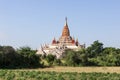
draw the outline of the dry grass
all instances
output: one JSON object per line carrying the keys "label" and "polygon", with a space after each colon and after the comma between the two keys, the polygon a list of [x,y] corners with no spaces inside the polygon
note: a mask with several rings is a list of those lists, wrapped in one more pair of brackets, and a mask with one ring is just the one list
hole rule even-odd
{"label": "dry grass", "polygon": [[50,68],[46,68],[32,69],[20,69],[18,70],[23,70],[27,71],[25,70],[32,71],[30,70],[34,71],[32,70],[39,71],[49,71],[62,72],[76,72],[80,73],[84,72],[89,73],[93,72],[97,72],[108,73],[106,72],[113,73],[120,73],[120,67],[54,67]]}

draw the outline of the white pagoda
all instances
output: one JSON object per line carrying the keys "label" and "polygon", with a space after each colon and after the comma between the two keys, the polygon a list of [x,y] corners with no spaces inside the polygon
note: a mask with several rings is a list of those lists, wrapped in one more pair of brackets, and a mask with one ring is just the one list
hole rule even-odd
{"label": "white pagoda", "polygon": [[62,33],[61,37],[57,40],[55,38],[53,39],[51,44],[42,46],[41,47],[37,52],[37,54],[46,55],[51,54],[56,56],[56,58],[62,58],[64,55],[64,51],[67,49],[71,49],[76,51],[82,49],[80,48],[85,48],[85,44],[81,45],[78,41],[78,39],[75,40],[74,38],[70,36],[70,33],[69,28],[67,22],[67,17],[66,20]]}

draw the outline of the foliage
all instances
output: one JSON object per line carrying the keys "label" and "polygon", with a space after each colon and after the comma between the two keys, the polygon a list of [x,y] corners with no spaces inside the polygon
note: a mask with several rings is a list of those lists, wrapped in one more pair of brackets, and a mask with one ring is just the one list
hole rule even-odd
{"label": "foliage", "polygon": [[23,67],[29,67],[33,68],[31,67],[36,67],[40,66],[40,61],[39,63],[40,59],[39,56],[36,55],[36,51],[35,50],[31,50],[31,48],[27,47],[22,47],[19,49],[17,49],[17,52],[20,56],[20,62],[21,60],[20,65]]}
{"label": "foliage", "polygon": [[103,44],[101,43],[97,40],[98,41],[94,41],[92,45],[91,43],[91,47],[90,45],[86,50],[90,59],[91,58],[98,56],[103,50]]}
{"label": "foliage", "polygon": [[69,72],[49,72],[45,71],[47,72],[35,71],[37,70],[33,71],[28,71],[30,70],[26,71],[22,70],[23,71],[17,70],[0,70],[0,80],[119,80],[120,78],[119,73],[95,73],[97,72],[90,73],[86,73],[82,72],[84,73]]}
{"label": "foliage", "polygon": [[15,66],[16,62],[17,63],[16,59],[18,59],[18,53],[17,55],[13,47],[9,46],[0,46],[0,68],[5,68],[10,67],[10,68],[14,66]]}
{"label": "foliage", "polygon": [[46,59],[46,60],[49,64],[50,67],[54,62],[54,61],[56,58],[57,57],[51,54],[48,54],[45,59]]}
{"label": "foliage", "polygon": [[55,59],[55,56],[51,54],[48,54],[46,57],[46,59],[48,63],[53,63]]}
{"label": "foliage", "polygon": [[56,59],[56,56],[52,55],[37,56],[36,54],[36,50],[33,50],[29,47],[22,47],[18,49],[14,49],[13,47],[9,46],[0,46],[0,68],[33,68],[49,66],[120,66],[120,49],[118,48],[119,49],[112,47],[103,47],[103,43],[102,43],[97,40],[98,41],[95,41],[88,47],[84,49],[81,49],[77,51],[75,51],[68,49],[64,52],[64,57],[61,59]]}
{"label": "foliage", "polygon": [[38,61],[40,61],[39,57],[35,54],[37,52],[28,47],[23,47],[19,49],[15,50],[13,47],[9,46],[0,46],[0,68],[30,68],[37,67],[41,67],[43,66],[39,64],[41,63]]}
{"label": "foliage", "polygon": [[64,59],[65,60],[65,64],[68,66],[74,66],[78,65],[81,61],[80,59],[80,55],[72,50],[66,50],[66,54],[65,52],[66,55]]}
{"label": "foliage", "polygon": [[62,63],[60,59],[57,59],[55,55],[50,54],[46,55],[40,56],[42,61],[43,61],[44,64],[45,62],[44,66],[48,66],[49,67],[55,65],[56,66],[60,66]]}
{"label": "foliage", "polygon": [[66,53],[66,58],[65,56],[64,61],[67,62],[63,65],[70,66],[120,66],[120,49],[118,49],[111,47],[107,47],[103,48],[103,43],[102,43],[98,41],[94,41],[92,45],[91,43],[91,46],[87,47],[86,49],[82,49],[78,51],[68,50],[66,50],[65,55]]}

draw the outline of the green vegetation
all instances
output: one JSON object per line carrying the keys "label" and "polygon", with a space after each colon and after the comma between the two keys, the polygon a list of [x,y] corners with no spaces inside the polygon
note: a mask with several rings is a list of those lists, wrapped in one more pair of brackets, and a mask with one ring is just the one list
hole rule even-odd
{"label": "green vegetation", "polygon": [[62,59],[65,61],[65,65],[68,66],[120,66],[120,49],[118,49],[111,47],[107,47],[103,48],[103,44],[98,41],[95,41],[93,44],[85,49],[80,50],[78,51],[66,50],[65,55],[66,53],[66,57]]}
{"label": "green vegetation", "polygon": [[40,61],[39,55],[38,57],[35,53],[37,52],[35,51],[30,49],[32,48],[27,47],[23,47],[19,49],[15,50],[13,47],[9,46],[0,46],[0,68],[29,68],[42,67],[42,66],[39,61]]}
{"label": "green vegetation", "polygon": [[[92,45],[84,49],[82,49],[78,51],[74,51],[69,49],[65,51],[65,57],[64,57],[61,59],[60,60],[55,58],[55,56],[51,55],[46,56],[47,60],[47,64],[48,63],[51,65],[67,66],[120,66],[120,49],[115,48],[111,47],[105,47],[104,49],[103,45],[104,44],[98,41],[94,41],[93,44],[90,44]],[[42,58],[43,61],[46,58]],[[55,61],[59,61],[57,62],[55,64]]]}
{"label": "green vegetation", "polygon": [[[113,68],[109,69],[105,68],[103,68],[99,70],[98,69],[94,68],[89,69],[89,68],[86,69],[87,71],[84,71],[85,68],[82,69],[81,73],[77,72],[80,68],[79,66],[116,66],[120,66],[120,49],[115,48],[111,47],[106,47],[104,48],[102,43],[98,41],[96,41],[88,47],[84,49],[78,50],[80,51],[67,50],[64,52],[65,56],[61,59],[56,59],[56,56],[50,55],[46,55],[40,56],[42,55],[36,55],[36,50],[32,50],[31,48],[27,47],[22,47],[18,49],[14,49],[13,47],[9,46],[0,46],[0,68],[3,70],[0,70],[0,80],[120,80],[120,73],[99,73],[105,71],[102,69],[113,70]],[[61,69],[62,70],[61,68],[51,68],[55,70],[55,72],[53,72],[53,70],[43,67],[50,67],[52,66],[78,66],[74,69],[72,67],[68,69],[63,69],[64,70],[62,73]],[[30,69],[32,68],[41,68],[41,70],[37,69],[39,70]],[[22,68],[27,68],[31,70],[25,70]],[[17,69],[15,70],[4,70],[6,69]],[[92,72],[93,73],[84,73],[88,71]],[[92,69],[95,69],[99,72],[94,72],[94,70]],[[73,73],[72,70],[76,70]],[[114,68],[114,69],[119,70],[119,69]],[[21,70],[16,70],[18,69],[23,69]],[[66,73],[65,71],[66,70]],[[100,71],[101,70],[103,71]],[[70,72],[67,72],[68,71]]]}
{"label": "green vegetation", "polygon": [[96,72],[92,73],[85,73],[69,72],[49,72],[33,71],[28,71],[12,70],[0,70],[0,80],[119,80],[120,78],[119,74],[120,76],[120,74],[114,73],[94,73]]}
{"label": "green vegetation", "polygon": [[120,66],[120,49],[115,48],[111,47],[103,47],[103,43],[102,43],[98,41],[94,41],[90,46],[84,49],[80,49],[79,51],[67,50],[66,50],[64,54],[65,56],[61,59],[56,59],[56,56],[52,55],[46,55],[40,56],[42,55],[36,55],[36,50],[32,50],[31,48],[27,47],[22,47],[18,49],[15,50],[13,47],[9,46],[0,46],[0,68],[38,68],[43,67],[60,66]]}
{"label": "green vegetation", "polygon": [[40,55],[41,63],[44,64],[44,68],[45,67],[58,66],[62,65],[61,59],[56,59],[56,56],[51,54],[47,55],[41,56]]}

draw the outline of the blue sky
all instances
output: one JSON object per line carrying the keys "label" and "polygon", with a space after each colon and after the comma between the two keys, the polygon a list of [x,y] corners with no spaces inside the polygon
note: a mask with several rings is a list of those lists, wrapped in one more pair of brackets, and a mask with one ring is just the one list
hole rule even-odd
{"label": "blue sky", "polygon": [[92,41],[98,40],[101,42],[103,42],[105,47],[107,46],[109,47],[110,46],[120,48],[120,36],[119,38],[120,30],[120,0],[0,0],[0,45],[10,45],[14,47],[30,46],[30,47],[35,49],[40,47],[40,45],[45,43],[47,44],[51,43],[52,40],[55,36],[58,40],[61,35],[62,30],[65,22],[65,18],[67,15],[68,20],[68,24],[70,29],[71,35],[78,39],[81,44],[87,43],[85,44],[88,46],[94,42]]}

